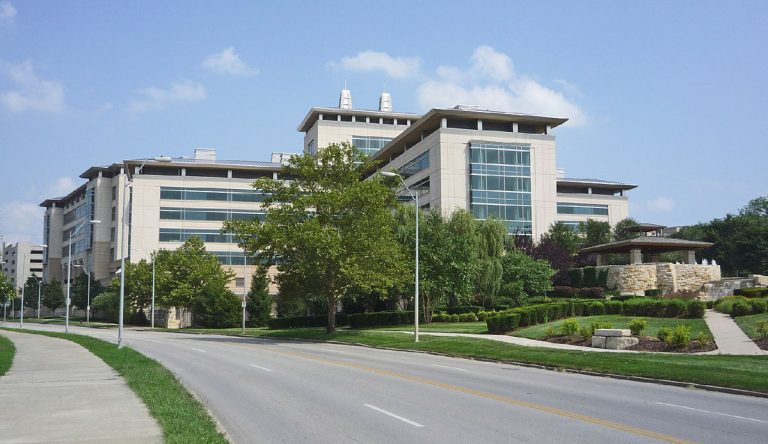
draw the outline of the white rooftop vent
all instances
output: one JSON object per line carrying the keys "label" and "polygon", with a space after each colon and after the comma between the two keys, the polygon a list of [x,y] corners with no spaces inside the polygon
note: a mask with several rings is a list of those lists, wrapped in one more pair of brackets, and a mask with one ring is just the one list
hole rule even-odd
{"label": "white rooftop vent", "polygon": [[454,107],[454,109],[461,110],[471,110],[475,111],[480,110],[480,106],[476,105],[459,104]]}
{"label": "white rooftop vent", "polygon": [[345,85],[341,92],[339,102],[339,109],[352,109],[352,100],[351,91],[347,87],[345,81]]}
{"label": "white rooftop vent", "polygon": [[285,165],[287,164],[291,156],[295,155],[295,153],[289,153],[273,152],[271,156],[271,159],[272,163],[279,163]]}
{"label": "white rooftop vent", "polygon": [[216,160],[216,149],[208,148],[196,148],[194,151],[194,159],[207,160]]}
{"label": "white rooftop vent", "polygon": [[392,112],[392,101],[391,96],[388,92],[383,92],[380,97],[379,102],[379,111],[384,112]]}

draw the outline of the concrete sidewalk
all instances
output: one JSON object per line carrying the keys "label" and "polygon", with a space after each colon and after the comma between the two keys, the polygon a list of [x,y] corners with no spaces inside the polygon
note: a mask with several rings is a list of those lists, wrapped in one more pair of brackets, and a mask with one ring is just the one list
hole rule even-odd
{"label": "concrete sidewalk", "polygon": [[3,413],[0,417],[0,441],[10,443],[119,442],[124,443],[158,443],[164,441],[161,430],[144,405],[113,369],[83,347],[71,341],[41,335],[2,331],[15,345],[16,352],[11,369],[0,380],[0,405],[4,406]]}
{"label": "concrete sidewalk", "polygon": [[766,353],[758,347],[741,329],[733,320],[730,316],[710,309],[705,312],[704,320],[711,332],[720,354],[741,355],[763,355]]}

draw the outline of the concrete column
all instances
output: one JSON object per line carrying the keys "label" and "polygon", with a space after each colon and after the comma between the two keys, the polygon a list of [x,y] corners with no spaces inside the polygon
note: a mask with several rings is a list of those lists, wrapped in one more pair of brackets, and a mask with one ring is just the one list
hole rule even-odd
{"label": "concrete column", "polygon": [[477,129],[478,131],[482,131],[483,129],[483,122],[482,120],[478,120],[477,123]]}
{"label": "concrete column", "polygon": [[447,118],[443,117],[441,120],[441,128],[447,128]]}
{"label": "concrete column", "polygon": [[606,265],[606,259],[605,254],[599,253],[598,255],[597,253],[596,263],[597,267]]}
{"label": "concrete column", "polygon": [[689,250],[688,252],[687,250],[687,259],[686,263],[689,264],[696,264],[695,253],[693,250]]}
{"label": "concrete column", "polygon": [[642,254],[640,249],[633,249],[631,250],[630,251],[630,264],[641,264],[642,262]]}
{"label": "concrete column", "polygon": [[517,122],[513,122],[513,132],[515,133],[519,132],[518,129],[518,124]]}

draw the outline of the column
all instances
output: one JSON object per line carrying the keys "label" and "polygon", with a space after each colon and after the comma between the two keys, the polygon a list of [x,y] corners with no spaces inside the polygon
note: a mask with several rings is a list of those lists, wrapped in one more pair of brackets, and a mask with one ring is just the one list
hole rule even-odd
{"label": "column", "polygon": [[642,262],[642,254],[640,249],[633,249],[631,250],[630,251],[630,264],[641,264]]}
{"label": "column", "polygon": [[689,264],[696,264],[695,253],[693,250],[689,250],[688,252],[687,250],[687,259],[686,263]]}
{"label": "column", "polygon": [[606,265],[605,254],[601,253],[599,253],[598,255],[597,253],[596,264],[598,267]]}

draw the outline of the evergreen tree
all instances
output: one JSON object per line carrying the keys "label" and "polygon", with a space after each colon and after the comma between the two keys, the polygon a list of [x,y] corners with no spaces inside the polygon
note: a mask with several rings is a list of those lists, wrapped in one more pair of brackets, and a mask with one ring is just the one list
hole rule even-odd
{"label": "evergreen tree", "polygon": [[250,290],[247,296],[247,308],[249,315],[249,323],[253,326],[266,326],[271,316],[272,308],[272,299],[269,293],[269,279],[267,274],[267,270],[263,267],[258,267],[252,277]]}

